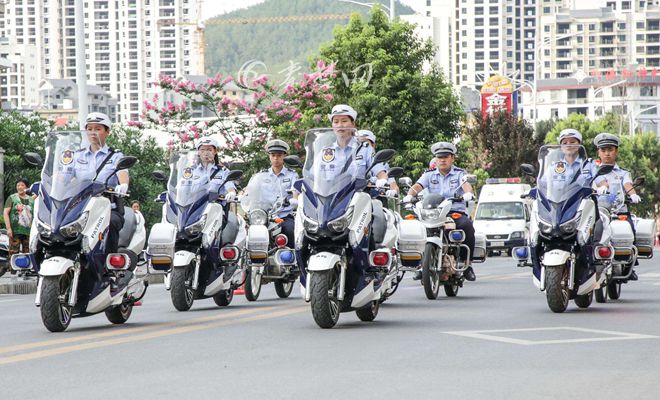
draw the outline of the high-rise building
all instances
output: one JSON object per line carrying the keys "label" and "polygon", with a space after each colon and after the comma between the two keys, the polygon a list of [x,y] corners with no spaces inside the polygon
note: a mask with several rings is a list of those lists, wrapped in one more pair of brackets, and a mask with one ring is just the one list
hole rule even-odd
{"label": "high-rise building", "polygon": [[[89,0],[84,2],[84,14],[87,76],[89,84],[98,85],[118,100],[118,120],[138,120],[149,85],[161,74],[180,76],[197,73],[200,69],[200,40],[195,23],[201,18],[197,0]],[[14,38],[18,44],[32,44],[36,46],[40,55],[37,65],[40,75],[38,79],[76,79],[75,34],[75,0],[7,0],[4,5],[4,27],[0,26],[2,36]]]}

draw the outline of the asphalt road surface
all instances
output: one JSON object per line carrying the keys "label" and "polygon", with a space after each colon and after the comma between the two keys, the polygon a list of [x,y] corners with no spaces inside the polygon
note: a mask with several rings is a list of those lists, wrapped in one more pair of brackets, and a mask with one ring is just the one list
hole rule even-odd
{"label": "asphalt road surface", "polygon": [[32,295],[0,295],[0,399],[204,399],[208,398],[259,399],[570,399],[580,398],[617,399],[658,399],[660,394],[660,253],[656,251],[656,258],[642,261],[638,269],[639,281],[624,285],[621,299],[579,310],[572,302],[565,314],[554,314],[548,309],[544,295],[533,286],[530,269],[518,269],[510,258],[495,257],[476,267],[477,282],[468,282],[455,299],[441,295],[437,301],[426,300],[419,282],[406,279],[396,294],[382,306],[375,322],[360,322],[354,313],[343,313],[335,329],[320,330],[313,321],[309,305],[302,301],[297,285],[290,299],[278,299],[272,284],[264,286],[259,302],[250,303],[238,295],[229,307],[217,308],[211,299],[196,301],[190,312],[176,312],[163,285],[151,285],[141,307],[136,307],[130,320],[123,326],[112,326],[103,314],[73,320],[67,332],[55,334],[45,331]]}

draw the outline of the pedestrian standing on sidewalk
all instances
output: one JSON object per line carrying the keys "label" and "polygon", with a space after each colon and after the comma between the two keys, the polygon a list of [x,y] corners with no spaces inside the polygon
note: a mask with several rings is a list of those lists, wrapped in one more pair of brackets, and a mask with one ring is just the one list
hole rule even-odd
{"label": "pedestrian standing on sidewalk", "polygon": [[[20,178],[16,184],[16,192],[8,197],[5,203],[4,212],[4,219],[9,240],[9,256],[18,253],[29,253],[29,240],[30,228],[32,223],[34,204],[34,198],[26,193],[29,185],[26,179]],[[15,270],[11,272],[15,275]]]}

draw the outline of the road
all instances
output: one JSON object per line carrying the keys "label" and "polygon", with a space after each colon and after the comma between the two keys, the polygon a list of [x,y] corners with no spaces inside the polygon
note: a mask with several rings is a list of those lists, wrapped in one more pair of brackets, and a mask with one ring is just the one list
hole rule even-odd
{"label": "road", "polygon": [[415,399],[555,399],[560,398],[657,399],[660,386],[660,273],[657,258],[643,261],[637,270],[641,280],[623,286],[621,299],[579,310],[572,302],[567,312],[557,315],[548,310],[545,298],[532,284],[530,269],[517,269],[510,258],[496,257],[477,267],[478,280],[463,287],[456,298],[426,299],[418,282],[406,279],[397,293],[383,305],[375,322],[361,323],[353,313],[342,314],[336,329],[322,330],[317,327],[296,286],[292,299],[278,299],[272,285],[265,286],[258,302],[249,303],[239,295],[229,307],[220,310],[211,300],[197,300],[190,312],[175,312],[163,285],[152,285],[141,307],[136,307],[127,325],[111,326],[102,314],[74,320],[67,332],[55,334],[45,331],[32,296],[0,295],[0,399],[64,399],[169,398],[358,399],[408,398]]}

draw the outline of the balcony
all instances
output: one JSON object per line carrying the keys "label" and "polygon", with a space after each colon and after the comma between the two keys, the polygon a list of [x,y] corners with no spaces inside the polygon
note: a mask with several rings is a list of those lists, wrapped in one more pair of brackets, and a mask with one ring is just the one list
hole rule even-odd
{"label": "balcony", "polygon": [[567,104],[571,105],[580,104],[587,104],[588,100],[587,98],[568,98],[567,100]]}
{"label": "balcony", "polygon": [[658,34],[647,34],[646,37],[646,41],[649,43],[660,43],[660,35]]}

